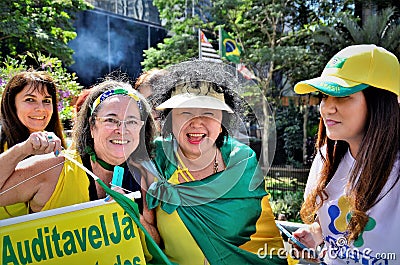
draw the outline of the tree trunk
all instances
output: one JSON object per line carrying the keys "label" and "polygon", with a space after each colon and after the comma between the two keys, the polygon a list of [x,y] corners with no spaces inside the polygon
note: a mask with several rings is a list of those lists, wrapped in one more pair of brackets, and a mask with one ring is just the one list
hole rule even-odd
{"label": "tree trunk", "polygon": [[309,111],[310,95],[307,95],[305,100],[304,104],[302,104],[304,109],[303,118],[303,164],[306,164],[307,162],[307,128]]}
{"label": "tree trunk", "polygon": [[[263,115],[264,118],[262,136],[262,148],[260,161],[266,172],[267,172],[272,164],[273,159],[275,150],[275,146],[271,146],[269,141],[272,136],[275,136],[275,132],[271,132],[271,130],[276,128],[271,128],[271,124],[270,119],[272,119],[271,114],[270,108],[268,104],[267,100],[263,99],[262,101]],[[265,85],[263,89],[263,93],[267,99],[268,95],[268,91],[271,87],[272,77],[274,69],[274,64],[272,61],[269,66],[268,72],[267,76],[265,80]],[[277,139],[272,139],[275,140]]]}

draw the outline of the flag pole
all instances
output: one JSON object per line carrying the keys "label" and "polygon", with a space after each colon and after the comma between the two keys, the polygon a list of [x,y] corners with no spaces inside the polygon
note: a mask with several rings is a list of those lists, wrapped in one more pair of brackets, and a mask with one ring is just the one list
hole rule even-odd
{"label": "flag pole", "polygon": [[199,59],[202,59],[201,48],[201,32],[199,28],[198,30],[198,41],[199,45],[198,43],[199,47]]}
{"label": "flag pole", "polygon": [[219,25],[219,48],[220,57],[222,58],[222,34],[221,27],[223,26]]}

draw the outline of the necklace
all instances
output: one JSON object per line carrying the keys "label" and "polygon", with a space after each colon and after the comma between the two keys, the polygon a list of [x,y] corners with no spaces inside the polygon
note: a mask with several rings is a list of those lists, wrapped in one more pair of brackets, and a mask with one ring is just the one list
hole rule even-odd
{"label": "necklace", "polygon": [[[179,155],[179,152],[176,152],[176,157],[178,161],[177,168],[175,172],[172,177],[172,178],[176,178],[176,180],[178,180],[180,175],[186,182],[193,181],[197,180],[196,179],[191,173],[184,163]],[[215,153],[214,158],[211,164],[213,169],[213,174],[217,173],[219,169],[219,164],[217,158],[218,152],[218,148],[216,148],[216,152]],[[207,167],[211,166],[210,165],[209,163]],[[191,170],[194,171],[198,171],[196,170]]]}
{"label": "necklace", "polygon": [[218,148],[216,148],[216,150],[214,160],[214,166],[213,164],[214,170],[214,174],[218,172],[218,167],[219,165],[217,160]]}

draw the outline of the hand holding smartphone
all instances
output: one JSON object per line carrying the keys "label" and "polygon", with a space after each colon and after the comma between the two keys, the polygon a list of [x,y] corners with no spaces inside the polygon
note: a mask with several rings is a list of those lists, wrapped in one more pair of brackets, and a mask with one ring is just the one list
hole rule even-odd
{"label": "hand holding smartphone", "polygon": [[319,257],[320,255],[320,251],[317,249],[310,248],[305,245],[301,242],[295,237],[294,237],[290,231],[289,231],[279,223],[276,223],[276,225],[280,231],[286,235],[290,241],[300,248],[301,250],[301,252],[307,253],[307,257],[303,257],[303,258],[310,259],[317,262],[321,261]]}
{"label": "hand holding smartphone", "polygon": [[296,238],[286,229],[280,224],[278,223],[276,223],[276,225],[280,231],[286,235],[292,242],[302,249],[307,249],[309,248],[302,243]]}

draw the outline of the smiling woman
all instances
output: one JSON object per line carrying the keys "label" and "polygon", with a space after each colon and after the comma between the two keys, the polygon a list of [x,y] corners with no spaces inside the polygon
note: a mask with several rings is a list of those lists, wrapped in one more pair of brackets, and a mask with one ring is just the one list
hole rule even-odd
{"label": "smiling woman", "polygon": [[[151,110],[145,99],[126,82],[108,79],[92,88],[78,115],[74,131],[74,139],[77,150],[68,150],[66,156],[71,157],[91,171],[110,187],[115,173],[122,174],[122,183],[116,188],[120,193],[141,191],[141,185],[146,185],[147,173],[139,166],[138,161],[148,159],[148,152],[151,153],[154,124],[151,115]],[[19,164],[0,188],[0,207],[20,202],[28,204],[30,212],[38,212],[70,205],[105,198],[106,194],[103,188],[88,175],[79,166],[64,158],[63,154],[57,157],[51,156],[36,156],[26,159],[23,164]],[[151,212],[149,212],[140,199],[138,202],[141,214],[141,221],[148,230],[152,232],[152,223]]]}
{"label": "smiling woman", "polygon": [[[249,147],[233,138],[232,132],[244,110],[244,100],[237,94],[239,83],[232,72],[225,71],[222,64],[199,61],[181,63],[166,70],[169,72],[160,79],[160,86],[154,90],[154,98],[158,100],[157,110],[162,111],[163,123],[162,136],[156,139],[154,163],[158,176],[157,181],[150,185],[147,195],[148,206],[156,211],[156,222],[166,255],[174,262],[183,265],[223,264],[288,264],[286,256],[279,253],[278,249],[283,249],[283,240],[275,224],[267,193],[263,184],[263,176],[254,151]],[[269,254],[264,257],[257,255],[262,250]]]}
{"label": "smiling woman", "polygon": [[[57,110],[57,89],[55,83],[49,73],[42,71],[25,71],[17,74],[10,79],[6,86],[2,96],[1,105],[1,121],[2,125],[0,139],[0,165],[2,165],[0,171],[0,187],[2,186],[18,163],[30,155],[41,154],[52,152],[61,152],[61,146],[65,147],[61,125]],[[0,207],[0,219],[22,215],[28,213],[28,208],[24,203],[5,207]],[[48,132],[53,132],[59,139],[48,143]]]}

